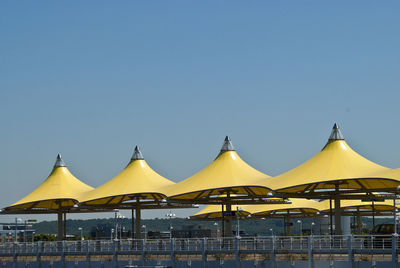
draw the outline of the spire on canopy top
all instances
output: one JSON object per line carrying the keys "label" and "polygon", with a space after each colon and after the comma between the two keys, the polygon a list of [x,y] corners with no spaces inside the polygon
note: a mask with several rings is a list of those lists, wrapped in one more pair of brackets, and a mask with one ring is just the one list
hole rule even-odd
{"label": "spire on canopy top", "polygon": [[137,147],[139,146],[135,146],[134,152],[132,156],[131,161],[138,160],[144,160],[144,158],[139,148]]}
{"label": "spire on canopy top", "polygon": [[221,152],[228,151],[235,151],[234,147],[231,142],[231,140],[228,135],[225,139],[223,145],[221,149]]}
{"label": "spire on canopy top", "polygon": [[329,141],[340,140],[344,140],[344,138],[337,124],[335,123],[332,130],[330,137],[329,136]]}
{"label": "spire on canopy top", "polygon": [[55,164],[54,163],[54,167],[66,167],[66,165],[64,161],[62,159],[61,155],[59,154],[58,153]]}

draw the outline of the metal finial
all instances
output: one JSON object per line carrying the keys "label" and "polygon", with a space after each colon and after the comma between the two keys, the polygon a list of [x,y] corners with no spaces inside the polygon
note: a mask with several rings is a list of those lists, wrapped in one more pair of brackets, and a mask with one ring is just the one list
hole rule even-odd
{"label": "metal finial", "polygon": [[54,167],[66,167],[66,165],[64,161],[62,159],[61,155],[59,154],[58,153],[55,164],[54,163]]}
{"label": "metal finial", "polygon": [[335,123],[332,130],[330,137],[329,136],[329,141],[340,140],[344,140],[344,138],[337,124]]}
{"label": "metal finial", "polygon": [[143,160],[144,158],[139,148],[138,147],[137,145],[134,150],[134,152],[132,156],[131,161],[138,160]]}
{"label": "metal finial", "polygon": [[225,139],[223,145],[221,149],[221,152],[226,151],[233,151],[235,150],[233,144],[232,146],[231,140],[228,135]]}

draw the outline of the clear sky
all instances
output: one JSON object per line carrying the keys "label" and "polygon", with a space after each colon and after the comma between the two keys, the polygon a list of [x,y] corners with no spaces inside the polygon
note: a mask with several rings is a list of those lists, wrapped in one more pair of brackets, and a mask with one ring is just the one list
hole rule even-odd
{"label": "clear sky", "polygon": [[[180,181],[197,172],[216,157],[226,134],[230,135],[239,155],[252,166],[270,175],[276,175],[297,166],[318,152],[327,140],[334,122],[338,123],[350,146],[371,160],[389,167],[400,167],[399,111],[400,81],[400,1],[119,1],[12,1],[2,0],[0,6],[0,207],[4,207],[20,199],[40,184],[50,173],[57,153],[61,153],[71,172],[81,180],[93,186],[99,186],[120,172],[130,159],[134,146],[139,145],[150,166],[164,176],[174,181]],[[164,211],[144,212],[144,217],[164,217]],[[188,216],[194,211],[178,210],[176,216]],[[110,213],[83,217],[109,217]],[[0,222],[14,218],[0,216]]]}

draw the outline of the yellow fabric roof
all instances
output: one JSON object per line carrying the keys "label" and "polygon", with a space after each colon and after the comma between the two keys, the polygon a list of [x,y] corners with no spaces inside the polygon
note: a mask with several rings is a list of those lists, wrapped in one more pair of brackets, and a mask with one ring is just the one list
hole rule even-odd
{"label": "yellow fabric roof", "polygon": [[[220,205],[209,205],[189,218],[194,219],[203,220],[212,219],[221,219],[222,217],[222,206]],[[251,214],[247,211],[243,210],[243,206],[236,205],[232,205],[231,210],[235,212],[237,212],[237,208],[239,208],[239,216],[241,217],[245,217]],[[226,207],[224,204],[224,211],[226,211]]]}
{"label": "yellow fabric roof", "polygon": [[270,176],[262,173],[253,168],[243,161],[234,150],[229,138],[227,137],[219,155],[216,159],[201,171],[186,179],[166,189],[165,190],[170,199],[196,199],[223,194],[225,190],[228,190],[235,194],[240,195],[257,196],[265,195],[270,191],[268,186],[259,186],[256,182],[262,180],[265,182],[269,180]]}
{"label": "yellow fabric roof", "polygon": [[267,185],[277,192],[282,193],[306,193],[313,190],[330,189],[330,190],[335,188],[334,184],[339,184],[341,189],[353,189],[360,190],[364,189],[376,190],[397,187],[400,183],[396,178],[390,178],[384,179],[380,177],[373,178],[390,170],[390,169],[374,163],[363,157],[350,148],[343,138],[336,124],[335,123],[330,139],[324,148],[312,158],[299,166],[287,172],[273,178],[263,184]]}
{"label": "yellow fabric roof", "polygon": [[247,211],[249,211],[252,215],[257,216],[266,216],[274,214],[279,213],[283,216],[289,214],[289,215],[296,214],[313,214],[319,211],[320,202],[312,200],[303,199],[295,198],[290,198],[291,204],[282,204],[260,205],[249,205],[242,207]]}
{"label": "yellow fabric roof", "polygon": [[[274,214],[278,213],[282,216],[286,216],[288,211],[292,215],[296,214],[299,215],[309,214],[313,214],[318,212],[320,207],[320,202],[305,199],[291,198],[292,204],[271,204],[249,205],[242,205],[244,206],[236,205],[232,206],[232,211],[236,211],[238,206],[240,209],[241,207],[240,216],[247,216],[251,214],[258,217],[267,217]],[[209,205],[191,217],[191,219],[220,219],[222,214],[222,207],[219,205]],[[225,211],[226,206],[224,206]]]}
{"label": "yellow fabric roof", "polygon": [[[370,177],[374,178],[382,178],[392,180],[398,182],[396,181],[400,181],[400,168],[396,168],[398,169],[389,169],[385,170],[382,172],[375,174]],[[393,187],[392,191],[397,191],[396,187]]]}
{"label": "yellow fabric roof", "polygon": [[166,197],[161,188],[175,184],[175,183],[163,177],[150,168],[149,166],[143,158],[137,146],[131,161],[124,170],[111,180],[91,191],[85,195],[82,201],[83,204],[90,205],[118,204],[130,200],[136,200],[137,197],[141,200],[149,200],[162,199]]}
{"label": "yellow fabric roof", "polygon": [[[341,209],[347,210],[352,209],[372,210],[372,202],[363,202],[359,200],[341,200]],[[383,201],[374,201],[374,210],[377,211],[393,211],[393,200],[387,200]],[[329,200],[325,200],[319,203],[321,204],[320,208],[319,208],[321,212],[326,213],[330,211],[330,209]],[[332,209],[334,209],[335,208],[334,201],[332,201]]]}
{"label": "yellow fabric roof", "polygon": [[64,207],[71,207],[80,201],[83,194],[93,189],[92,187],[82,182],[72,175],[67,168],[62,160],[60,155],[58,155],[56,163],[51,173],[45,181],[37,188],[34,191],[10,206],[5,208],[6,210],[21,209],[28,209],[41,208],[55,210]]}

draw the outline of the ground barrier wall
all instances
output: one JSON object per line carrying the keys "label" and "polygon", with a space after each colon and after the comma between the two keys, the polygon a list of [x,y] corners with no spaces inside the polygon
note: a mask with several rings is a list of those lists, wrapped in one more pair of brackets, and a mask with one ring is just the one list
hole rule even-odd
{"label": "ground barrier wall", "polygon": [[124,267],[235,267],[311,268],[338,267],[342,268],[387,267],[400,267],[398,263],[400,250],[400,241],[396,235],[390,236],[297,236],[287,237],[281,236],[242,238],[234,238],[170,239],[122,240],[102,240],[20,243],[6,243],[0,244],[0,268],[9,268],[28,267],[35,268],[60,267],[64,268],[71,267],[103,267],[107,268]]}

